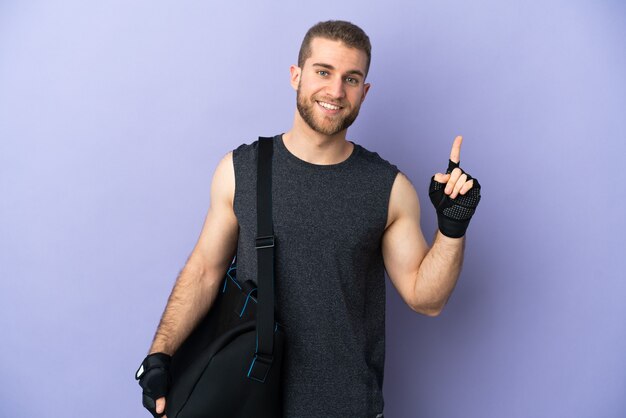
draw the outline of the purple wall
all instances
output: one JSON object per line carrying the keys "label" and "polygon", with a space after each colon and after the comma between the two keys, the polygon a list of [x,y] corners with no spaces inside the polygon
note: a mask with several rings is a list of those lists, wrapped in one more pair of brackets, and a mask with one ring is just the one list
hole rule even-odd
{"label": "purple wall", "polygon": [[240,2],[140,1],[87,2],[66,0],[57,2],[3,1],[0,10],[0,417],[147,417],[133,373],[146,351],[173,283],[197,239],[209,202],[210,179],[220,158],[241,143],[289,129],[296,98],[288,83],[288,66],[295,61],[300,41],[309,25],[330,18],[350,19],[367,30],[373,42],[372,89],[349,137],[392,161],[411,178],[422,200],[424,233],[433,237],[435,216],[425,193],[431,174],[444,168],[454,135],[464,135],[462,163],[483,184],[483,200],[469,230],[465,266],[453,297],[441,316],[432,319],[412,313],[389,284],[387,324],[386,417],[405,418],[616,418],[626,416],[625,170],[622,166],[626,149],[626,8],[623,2],[595,1],[502,2],[493,0],[353,3]]}

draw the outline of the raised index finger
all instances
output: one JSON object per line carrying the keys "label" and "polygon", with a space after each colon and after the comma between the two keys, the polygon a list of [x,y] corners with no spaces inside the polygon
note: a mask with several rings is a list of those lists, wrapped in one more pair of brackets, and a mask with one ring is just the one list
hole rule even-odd
{"label": "raised index finger", "polygon": [[460,153],[462,141],[462,136],[458,135],[455,139],[453,143],[450,155],[450,160],[458,164],[460,161]]}

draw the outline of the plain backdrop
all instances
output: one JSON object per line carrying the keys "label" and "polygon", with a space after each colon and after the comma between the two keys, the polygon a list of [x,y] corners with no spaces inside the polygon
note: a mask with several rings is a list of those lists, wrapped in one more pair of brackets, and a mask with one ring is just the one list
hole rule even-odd
{"label": "plain backdrop", "polygon": [[440,317],[429,318],[410,311],[387,279],[387,350],[385,383],[386,418],[618,418],[626,416],[625,172],[623,164],[626,147],[626,5],[620,1],[517,1],[475,0],[286,2],[282,1],[0,1],[0,416],[14,418],[49,417],[147,417],[133,373],[146,353],[172,285],[196,242],[210,202],[210,183],[217,161],[240,144],[290,129],[296,97],[288,82],[289,65],[294,63],[305,30],[320,20],[347,19],[361,26],[372,38],[371,90],[348,138],[380,154],[408,175],[421,198],[423,230],[430,242],[437,224],[426,192],[431,174],[444,170],[454,136],[464,135],[461,163],[483,185],[483,199],[468,231],[465,265],[454,293]]}

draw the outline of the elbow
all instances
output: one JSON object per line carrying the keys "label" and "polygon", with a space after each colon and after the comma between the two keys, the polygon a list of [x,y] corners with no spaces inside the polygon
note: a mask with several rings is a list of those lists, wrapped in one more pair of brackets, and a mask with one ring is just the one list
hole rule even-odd
{"label": "elbow", "polygon": [[416,312],[423,315],[430,317],[436,317],[440,315],[443,310],[445,304],[434,304],[425,304],[411,305],[411,309]]}
{"label": "elbow", "polygon": [[440,307],[442,308],[427,310],[429,311],[424,312],[424,315],[431,317],[436,317],[440,315],[443,310],[443,307]]}

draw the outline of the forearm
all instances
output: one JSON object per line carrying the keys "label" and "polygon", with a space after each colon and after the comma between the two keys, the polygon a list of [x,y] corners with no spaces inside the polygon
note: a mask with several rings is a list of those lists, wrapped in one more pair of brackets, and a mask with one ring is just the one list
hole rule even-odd
{"label": "forearm", "polygon": [[187,337],[210,308],[217,295],[218,286],[211,286],[212,282],[218,278],[212,277],[203,270],[187,264],[180,274],[170,295],[157,329],[149,353],[162,352],[172,355]]}
{"label": "forearm", "polygon": [[443,309],[455,286],[462,266],[465,242],[465,237],[459,238],[450,238],[437,231],[433,244],[421,263],[417,275],[414,288],[416,305],[420,311],[430,315],[437,315]]}

